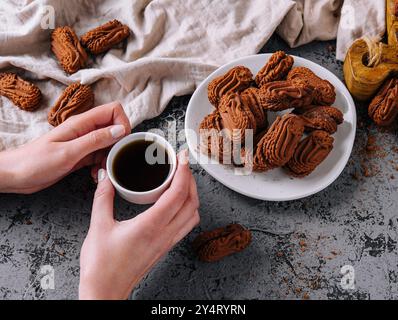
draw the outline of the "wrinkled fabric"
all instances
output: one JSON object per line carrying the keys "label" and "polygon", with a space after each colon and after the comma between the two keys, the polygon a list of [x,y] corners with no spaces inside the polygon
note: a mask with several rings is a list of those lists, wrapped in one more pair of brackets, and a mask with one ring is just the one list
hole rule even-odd
{"label": "wrinkled fabric", "polygon": [[337,39],[336,56],[338,60],[344,60],[347,52],[353,42],[357,39],[363,36],[376,37],[381,37],[385,34],[386,26],[385,18],[386,16],[386,0],[345,0],[342,8],[341,19],[337,34]]}
{"label": "wrinkled fabric", "polygon": [[277,29],[278,34],[292,47],[297,47],[315,40],[320,40],[324,41],[328,40],[337,39],[336,50],[336,59],[344,61],[346,53],[353,42],[357,39],[363,36],[383,36],[385,29],[385,0],[294,0],[295,4]]}
{"label": "wrinkled fabric", "polygon": [[321,41],[331,40],[336,38],[338,26],[340,19],[340,13],[344,0],[296,0],[294,6],[290,11],[277,30],[278,34],[292,47],[297,47],[315,40],[323,40]]}

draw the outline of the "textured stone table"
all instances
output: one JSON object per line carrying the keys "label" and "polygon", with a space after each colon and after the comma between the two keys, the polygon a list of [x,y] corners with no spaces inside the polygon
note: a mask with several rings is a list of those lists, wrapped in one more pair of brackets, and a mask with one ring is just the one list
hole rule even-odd
{"label": "textured stone table", "polygon": [[[359,126],[354,150],[350,162],[339,179],[328,188],[316,195],[299,201],[274,203],[254,200],[235,193],[214,180],[198,166],[193,166],[201,201],[201,225],[161,261],[133,293],[133,299],[369,299],[398,299],[397,213],[398,209],[398,175],[397,130],[381,131],[369,123],[364,106],[357,105],[359,113]],[[77,299],[80,248],[88,227],[91,204],[95,187],[90,178],[88,170],[82,170],[45,191],[30,196],[0,195],[0,299]],[[196,260],[190,249],[190,242],[198,232],[231,223],[238,222],[253,229],[253,244],[245,251],[215,264],[205,264]],[[315,43],[296,49],[289,49],[278,37],[273,37],[262,51],[271,53],[279,48],[321,64],[342,79],[342,64],[335,61],[334,42]],[[141,125],[137,130],[156,128],[166,130],[170,121],[175,121],[177,128],[182,128],[189,97],[174,98],[162,116]],[[129,204],[117,197],[115,207],[119,219],[131,218],[146,208]],[[40,268],[45,264],[55,268],[55,290],[43,290],[40,285]],[[355,289],[342,289],[340,268],[345,265],[351,265],[355,271]]]}

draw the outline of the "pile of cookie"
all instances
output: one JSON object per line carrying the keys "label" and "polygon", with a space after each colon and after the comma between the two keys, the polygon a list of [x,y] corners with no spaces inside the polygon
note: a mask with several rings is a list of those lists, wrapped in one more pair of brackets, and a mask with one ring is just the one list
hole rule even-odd
{"label": "pile of cookie", "polygon": [[[236,153],[236,146],[239,146],[239,159],[233,156],[232,163],[237,166],[245,166],[259,172],[265,172],[272,169],[282,167],[291,175],[297,177],[303,177],[312,173],[326,158],[333,148],[334,139],[332,135],[337,131],[337,127],[344,121],[342,112],[337,108],[332,106],[336,98],[335,88],[331,83],[320,78],[309,69],[304,67],[293,67],[294,59],[282,51],[275,52],[266,64],[259,72],[254,79],[251,71],[243,66],[236,67],[211,82],[208,87],[208,97],[215,110],[204,119],[200,125],[201,142],[200,147],[202,153],[211,155],[222,163]],[[254,137],[254,146],[252,151],[243,144],[247,130],[252,130]],[[269,128],[268,124],[268,112],[288,110],[292,111],[276,118]]]}
{"label": "pile of cookie", "polygon": [[[79,39],[74,30],[68,26],[58,27],[52,32],[51,39],[51,47],[52,51],[58,60],[60,65],[67,74],[72,74],[87,66],[89,54],[96,55],[104,53],[130,36],[130,31],[128,27],[117,20],[112,20],[86,33]],[[94,94],[90,86],[79,83],[73,83],[67,87],[50,111],[48,115],[48,121],[51,125],[56,126],[60,124],[68,118],[72,116],[86,111],[94,107]],[[34,111],[38,109],[42,100],[42,94],[40,90],[36,85],[25,80],[13,73],[0,73],[0,95],[10,99],[13,104],[25,111]]]}

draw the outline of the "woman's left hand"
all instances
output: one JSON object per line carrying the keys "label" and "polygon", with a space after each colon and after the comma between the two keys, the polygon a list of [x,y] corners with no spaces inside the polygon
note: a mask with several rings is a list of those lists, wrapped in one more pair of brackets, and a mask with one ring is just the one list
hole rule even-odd
{"label": "woman's left hand", "polygon": [[72,117],[42,137],[16,149],[0,153],[0,192],[30,194],[41,190],[55,183],[72,172],[86,166],[94,166],[93,173],[96,177],[96,170],[106,156],[107,149],[132,131],[127,117],[121,105],[116,102],[94,108],[87,112]]}

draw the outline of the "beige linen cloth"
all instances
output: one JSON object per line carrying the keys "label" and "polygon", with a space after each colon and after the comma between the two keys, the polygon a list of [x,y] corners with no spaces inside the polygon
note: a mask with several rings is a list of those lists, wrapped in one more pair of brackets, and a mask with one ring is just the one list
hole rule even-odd
{"label": "beige linen cloth", "polygon": [[[280,35],[293,47],[316,39],[323,40],[335,38],[338,30],[342,0],[124,0],[0,0],[0,71],[16,71],[21,75],[35,82],[43,92],[44,98],[41,108],[33,113],[25,112],[12,105],[7,99],[0,97],[0,150],[22,144],[52,129],[47,122],[47,112],[68,84],[78,81],[92,85],[95,92],[95,101],[97,105],[117,100],[121,102],[133,126],[145,120],[159,115],[173,96],[191,93],[202,80],[219,66],[239,57],[257,53],[277,28]],[[69,76],[65,74],[50,51],[50,29],[46,29],[49,9],[55,12],[55,26],[72,25],[79,36],[88,30],[112,19],[118,19],[130,27],[132,34],[125,47],[116,48],[92,60],[89,67]],[[347,23],[344,27],[353,28],[351,32],[341,32],[341,36],[348,39],[338,42],[341,46],[338,51],[344,52],[353,38],[366,31],[366,25],[361,28],[367,4],[375,10],[372,15],[372,30],[384,28],[384,18],[380,20],[380,12],[385,9],[376,6],[385,0],[346,0],[343,9],[347,3],[362,8],[354,11],[358,18],[354,24]]]}
{"label": "beige linen cloth", "polygon": [[277,29],[278,34],[292,47],[296,47],[310,42],[314,40],[331,40],[337,37],[336,56],[337,59],[343,61],[348,49],[355,40],[363,36],[382,36],[385,31],[385,0],[297,0],[293,7]]}

